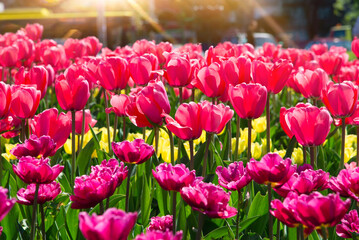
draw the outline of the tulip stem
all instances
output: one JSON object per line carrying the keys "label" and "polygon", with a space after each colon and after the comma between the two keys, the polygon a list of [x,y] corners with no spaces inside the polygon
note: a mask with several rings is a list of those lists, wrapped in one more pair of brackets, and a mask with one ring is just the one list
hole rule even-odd
{"label": "tulip stem", "polygon": [[34,197],[33,208],[32,218],[31,233],[30,237],[31,236],[30,240],[34,240],[35,238],[36,230],[37,214],[37,203],[39,188],[40,184],[36,183],[36,188]]}
{"label": "tulip stem", "polygon": [[343,169],[344,165],[345,148],[345,118],[343,118],[342,121],[342,139],[341,154],[341,159],[339,167],[339,169]]}
{"label": "tulip stem", "polygon": [[179,164],[181,157],[181,153],[182,149],[181,151],[182,147],[182,143],[181,139],[178,139],[178,148],[177,161]]}
{"label": "tulip stem", "polygon": [[248,119],[248,152],[247,156],[248,162],[250,161],[251,157],[251,138],[252,126],[252,122],[251,124],[252,119]]}
{"label": "tulip stem", "polygon": [[328,238],[328,229],[326,227],[322,227],[321,229],[322,231],[323,240],[327,240]]}
{"label": "tulip stem", "polygon": [[356,127],[357,139],[357,157],[356,155],[357,162],[357,166],[359,166],[359,126]]}
{"label": "tulip stem", "polygon": [[159,145],[158,147],[159,141],[159,129],[158,127],[154,127],[155,135],[155,150],[157,157],[158,155],[158,149]]}
{"label": "tulip stem", "polygon": [[1,139],[2,141],[1,133],[0,135],[0,186],[2,186],[1,180],[3,179],[2,176],[3,167],[2,162],[2,144]]}
{"label": "tulip stem", "polygon": [[72,119],[72,169],[72,175],[73,181],[75,181],[76,167],[76,141],[75,124],[75,110],[73,110],[71,111]]}
{"label": "tulip stem", "polygon": [[206,177],[207,165],[209,152],[209,148],[212,137],[212,134],[207,132],[207,140],[205,152],[203,163],[202,176],[204,178]]}
{"label": "tulip stem", "polygon": [[239,144],[240,128],[240,118],[237,114],[236,129],[236,143],[234,155],[233,161],[237,161],[239,148]]}
{"label": "tulip stem", "polygon": [[238,190],[238,200],[237,209],[236,224],[236,239],[239,239],[239,223],[240,213],[241,207],[243,200],[243,198],[241,190]]}
{"label": "tulip stem", "polygon": [[192,91],[191,101],[195,102],[195,88],[193,88]]}
{"label": "tulip stem", "polygon": [[41,227],[43,240],[46,240],[46,236],[45,223],[45,217],[43,204],[40,204],[41,222],[42,221]]}
{"label": "tulip stem", "polygon": [[[170,130],[166,131],[168,132],[170,143],[170,147],[171,159],[171,163],[174,167],[175,162],[174,149],[174,141],[172,132]],[[157,143],[156,144],[157,146]]]}
{"label": "tulip stem", "polygon": [[196,236],[196,240],[200,240],[202,236],[202,231],[204,220],[204,214],[200,212],[199,211],[198,224],[198,230]]}
{"label": "tulip stem", "polygon": [[116,133],[118,125],[118,117],[119,116],[115,115],[114,120],[114,125],[113,136],[113,140],[111,141],[115,142],[116,140]]}
{"label": "tulip stem", "polygon": [[182,104],[183,102],[183,92],[182,91],[183,87],[179,87],[179,103]]}
{"label": "tulip stem", "polygon": [[277,233],[276,240],[280,240],[280,236],[281,238],[280,233],[280,222],[277,218]]}
{"label": "tulip stem", "polygon": [[303,163],[307,164],[307,154],[306,147],[305,146],[301,147],[303,148]]}
{"label": "tulip stem", "polygon": [[25,119],[21,119],[21,126],[20,139],[23,144],[24,142],[26,137],[25,136]]}
{"label": "tulip stem", "polygon": [[85,125],[85,107],[82,111],[82,123],[81,138],[81,144],[79,150],[78,148],[78,152],[79,154],[82,149],[84,144]]}
{"label": "tulip stem", "polygon": [[267,153],[270,152],[270,94],[268,94],[266,105],[266,129],[267,127],[266,131],[267,147],[266,146]]}
{"label": "tulip stem", "polygon": [[131,174],[133,169],[133,165],[131,164],[129,164],[128,169],[129,169],[128,172],[127,182],[126,195],[125,209],[127,213],[129,210],[129,202],[130,186],[130,182]]}
{"label": "tulip stem", "polygon": [[311,164],[314,170],[315,166],[316,168],[317,166],[316,151],[315,146],[311,146],[310,149],[310,158]]}
{"label": "tulip stem", "polygon": [[190,154],[190,170],[193,170],[194,168],[195,163],[194,162],[194,149],[193,140],[189,140]]}
{"label": "tulip stem", "polygon": [[173,222],[173,233],[175,236],[176,230],[176,193],[177,193],[176,191],[172,191],[172,206]]}
{"label": "tulip stem", "polygon": [[231,120],[230,119],[228,123],[227,123],[228,139],[227,137],[228,153],[228,160],[231,161],[232,159],[232,144],[231,146],[232,133]]}
{"label": "tulip stem", "polygon": [[[269,210],[268,212],[269,218],[269,239],[272,240],[273,240],[273,217]],[[272,198],[272,190],[270,182],[267,186],[268,192],[268,203],[269,209],[270,209]]]}
{"label": "tulip stem", "polygon": [[[106,121],[107,129],[108,137],[108,141],[109,155],[112,155],[111,145],[110,128],[110,118],[109,113],[106,113]],[[107,110],[108,106],[108,96],[106,90],[104,91],[105,97],[105,107]]]}
{"label": "tulip stem", "polygon": [[109,207],[110,201],[110,197],[107,197],[106,204],[106,211]]}
{"label": "tulip stem", "polygon": [[143,136],[142,135],[143,140],[147,141],[146,140],[146,127],[143,127],[142,130],[142,134]]}
{"label": "tulip stem", "polygon": [[121,119],[123,119],[123,141],[127,140],[126,139],[126,117],[125,116]]}
{"label": "tulip stem", "polygon": [[102,200],[99,204],[100,208],[100,213],[98,214],[102,215],[104,212],[104,207],[103,202]]}

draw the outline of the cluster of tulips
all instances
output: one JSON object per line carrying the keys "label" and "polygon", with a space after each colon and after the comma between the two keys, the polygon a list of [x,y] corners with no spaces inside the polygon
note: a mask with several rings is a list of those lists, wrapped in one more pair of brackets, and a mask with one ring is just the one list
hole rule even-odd
{"label": "cluster of tulips", "polygon": [[[359,238],[359,218],[356,205],[359,200],[359,105],[358,99],[359,60],[350,59],[346,49],[339,47],[328,48],[325,44],[313,45],[310,50],[286,49],[267,43],[255,50],[250,44],[222,43],[203,52],[200,44],[187,44],[177,49],[167,42],[156,43],[145,40],[136,41],[132,46],[118,47],[113,51],[103,47],[97,38],[69,39],[62,46],[49,39],[41,40],[43,28],[40,24],[29,24],[16,32],[0,35],[0,151],[7,150],[0,157],[0,236],[5,239],[127,239],[244,239],[255,238],[320,239]],[[359,39],[352,42],[353,53],[359,58]],[[254,141],[262,138],[262,147]]]}

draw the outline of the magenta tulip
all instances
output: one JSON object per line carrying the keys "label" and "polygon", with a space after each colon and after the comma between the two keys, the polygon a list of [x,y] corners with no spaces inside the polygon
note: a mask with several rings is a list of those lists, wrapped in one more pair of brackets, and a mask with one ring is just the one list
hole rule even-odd
{"label": "magenta tulip", "polygon": [[31,156],[29,157],[41,158],[45,158],[51,156],[53,156],[56,152],[56,144],[51,138],[51,137],[45,135],[40,137],[38,137],[35,135],[31,135],[24,143],[16,145],[12,150],[11,148],[11,154],[15,156],[19,159],[22,157]]}
{"label": "magenta tulip", "polygon": [[211,98],[214,98],[222,96],[224,92],[226,87],[226,83],[225,82],[221,77],[219,73],[219,65],[213,62],[210,66],[206,66],[200,69],[197,74],[197,78],[195,78],[193,82],[194,86],[200,90],[207,96]]}
{"label": "magenta tulip", "polygon": [[137,236],[136,236],[135,240],[159,240],[157,239],[166,240],[181,240],[182,238],[182,231],[177,232],[174,236],[171,231],[161,232],[163,231],[149,231],[145,234],[143,233]]}
{"label": "magenta tulip", "polygon": [[[61,192],[61,188],[59,183],[55,182],[51,182],[53,183],[45,184],[40,184],[38,192],[37,204],[43,204],[50,201],[54,200]],[[18,200],[16,201],[21,204],[28,205],[33,205],[36,187],[36,184],[29,184],[26,189],[22,188],[18,191],[17,196]]]}
{"label": "magenta tulip", "polygon": [[9,46],[1,48],[0,49],[0,65],[4,67],[10,67],[8,68],[15,67],[18,60],[19,48],[15,45],[11,45],[13,46]]}
{"label": "magenta tulip", "polygon": [[297,214],[296,211],[297,206],[298,196],[295,192],[290,192],[283,202],[279,201],[281,200],[276,199],[271,202],[271,208],[274,210],[270,210],[270,213],[280,221],[289,227],[296,227],[300,225],[300,219]]}
{"label": "magenta tulip", "polygon": [[112,142],[112,148],[117,158],[125,163],[138,164],[144,163],[146,161],[154,154],[154,148],[151,146],[145,143],[146,142],[142,139],[135,139],[135,140],[131,142],[127,141],[119,142],[121,143]]}
{"label": "magenta tulip", "polygon": [[191,78],[191,66],[190,61],[187,57],[172,53],[168,57],[167,61],[164,67],[166,70],[164,74],[164,76],[166,79],[169,85],[173,87],[184,87],[188,85],[192,79]]}
{"label": "magenta tulip", "polygon": [[2,187],[0,187],[0,221],[5,217],[14,205],[16,203],[16,199],[8,199],[8,190]]}
{"label": "magenta tulip", "polygon": [[341,223],[336,226],[336,232],[339,237],[344,238],[352,238],[354,234],[355,235],[358,235],[359,233],[359,218],[357,210],[352,210],[347,214],[345,215],[341,222]]}
{"label": "magenta tulip", "polygon": [[243,162],[234,162],[230,164],[229,164],[228,168],[226,168],[222,166],[218,166],[216,170],[216,173],[218,177],[218,184],[225,188],[232,191],[239,191],[243,188],[249,184],[252,179],[249,174],[246,168],[243,167]]}
{"label": "magenta tulip", "polygon": [[302,71],[300,71],[294,75],[294,80],[301,94],[306,98],[320,98],[322,89],[324,88],[329,81],[329,80],[328,76],[326,72],[320,68],[316,68],[318,69],[312,70],[306,69]]}
{"label": "magenta tulip", "polygon": [[163,231],[161,232],[172,231],[173,229],[173,216],[171,215],[168,215],[160,217],[158,216],[152,217],[150,220],[149,227],[148,225],[147,231]]}

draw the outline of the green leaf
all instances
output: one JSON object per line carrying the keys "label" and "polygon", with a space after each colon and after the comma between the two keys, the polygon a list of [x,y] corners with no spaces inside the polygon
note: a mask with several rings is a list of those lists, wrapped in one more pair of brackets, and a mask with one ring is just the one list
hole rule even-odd
{"label": "green leaf", "polygon": [[[115,194],[114,196],[113,194],[110,198],[109,208],[116,207],[116,206],[121,200],[125,199],[126,196],[122,194]],[[99,204],[97,204],[90,212],[89,214],[91,214],[99,212]],[[105,200],[103,200],[104,207],[106,204],[107,199]]]}
{"label": "green leaf", "polygon": [[79,222],[79,210],[77,209],[72,209],[69,205],[66,214],[66,224],[70,234],[72,238],[72,239],[76,239],[79,227],[78,228]]}
{"label": "green leaf", "polygon": [[2,227],[3,225],[3,234],[5,234],[7,240],[12,239],[16,239],[18,235],[18,230],[16,226],[17,226],[19,217],[19,212],[20,214],[19,208],[17,204],[14,205],[14,206],[4,219],[1,222]]}
{"label": "green leaf", "polygon": [[98,159],[100,163],[104,160],[105,157],[103,151],[101,151],[100,142],[98,136],[102,136],[102,132],[100,132],[97,136],[95,133],[92,127],[90,126],[89,125],[94,141],[95,147],[97,154]]}
{"label": "green leaf", "polygon": [[151,178],[148,178],[148,181],[146,175],[143,175],[142,178],[143,179],[142,186],[142,190],[140,198],[141,198],[141,211],[142,225],[146,227],[149,222],[150,218],[151,206],[152,199],[151,188]]}
{"label": "green leaf", "polygon": [[68,193],[72,193],[72,189],[68,179],[67,178],[65,174],[61,173],[60,174],[57,179],[60,183],[64,191]]}
{"label": "green leaf", "polygon": [[295,146],[297,142],[296,138],[294,137],[296,136],[293,136],[289,143],[288,148],[287,147],[286,153],[284,157],[284,159],[289,158],[291,158],[291,156],[293,152]]}
{"label": "green leaf", "polygon": [[79,155],[76,160],[80,176],[88,173],[88,170],[91,164],[91,157],[95,149],[96,149],[97,155],[99,157],[100,162],[102,162],[100,159],[102,158],[103,160],[103,156],[100,148],[97,147],[101,146],[96,142],[98,141],[98,137],[101,137],[102,132],[101,132],[96,135],[93,135],[97,137],[96,138],[94,137],[87,143],[85,147],[81,150]]}
{"label": "green leaf", "polygon": [[268,195],[263,196],[260,192],[257,192],[257,193],[250,207],[247,217],[247,219],[257,216],[262,216],[268,214]]}

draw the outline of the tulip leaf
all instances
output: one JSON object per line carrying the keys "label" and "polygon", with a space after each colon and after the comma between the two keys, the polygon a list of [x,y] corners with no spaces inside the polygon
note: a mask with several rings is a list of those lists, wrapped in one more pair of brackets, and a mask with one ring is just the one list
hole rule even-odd
{"label": "tulip leaf", "polygon": [[308,240],[320,240],[321,239],[318,234],[317,231],[314,231],[308,236]]}
{"label": "tulip leaf", "polygon": [[79,227],[79,219],[78,214],[79,216],[79,210],[77,209],[72,209],[69,205],[66,214],[66,224],[70,234],[72,238],[72,239],[76,239]]}
{"label": "tulip leaf", "polygon": [[160,210],[160,214],[161,216],[165,216],[165,215],[169,214],[169,211],[167,207],[168,195],[168,191],[165,190],[161,188],[159,184],[156,181],[155,186],[156,191],[155,189],[156,198],[159,210]]}
{"label": "tulip leaf", "polygon": [[185,207],[184,201],[181,198],[180,201],[177,202],[180,204],[177,204],[178,208],[179,208],[177,220],[177,230],[182,230],[183,234],[183,239],[187,239],[187,221]]}
{"label": "tulip leaf", "polygon": [[[102,137],[102,132],[101,132],[96,135],[92,127],[89,125],[93,139],[91,140],[94,140],[95,147],[97,155],[97,157],[100,163],[104,160],[105,157],[104,156],[103,152],[101,151],[100,142],[98,136]],[[89,159],[91,159],[90,157]],[[92,152],[91,153],[92,155]]]}
{"label": "tulip leaf", "polygon": [[146,143],[150,145],[152,145],[153,141],[154,141],[155,133],[155,129],[153,128],[150,134],[147,138]]}
{"label": "tulip leaf", "polygon": [[141,213],[142,225],[145,226],[149,223],[151,210],[151,206],[153,194],[151,194],[151,191],[152,187],[150,187],[152,184],[151,178],[148,178],[147,180],[147,176],[144,174],[143,173],[142,180],[143,178],[142,186],[142,190],[140,198],[141,200]]}
{"label": "tulip leaf", "polygon": [[285,156],[284,155],[284,159],[289,158],[291,158],[294,148],[297,142],[296,138],[294,137],[296,136],[293,136],[288,145]]}
{"label": "tulip leaf", "polygon": [[297,228],[292,228],[288,227],[287,230],[288,228],[287,233],[287,239],[297,239]]}
{"label": "tulip leaf", "polygon": [[[110,197],[109,208],[116,207],[119,202],[124,199],[125,199],[126,196],[122,194],[115,194]],[[97,213],[99,212],[99,204],[97,204],[90,212],[90,214]],[[104,207],[106,204],[107,199],[105,200],[103,200]]]}
{"label": "tulip leaf", "polygon": [[93,136],[93,137],[80,152],[80,153],[76,160],[80,176],[88,173],[88,170],[91,164],[91,157],[95,149],[100,162],[102,162],[103,158],[102,152],[100,148],[97,148],[100,146],[98,142],[98,137],[101,137],[102,132],[98,133],[97,135],[94,133],[92,127],[91,129]]}
{"label": "tulip leaf", "polygon": [[59,173],[61,174],[57,177],[59,178],[57,178],[65,192],[70,193],[72,192],[72,189],[68,179],[64,173]]}
{"label": "tulip leaf", "polygon": [[6,216],[1,222],[1,224],[3,227],[3,233],[6,235],[6,239],[15,239],[17,238],[18,230],[16,227],[18,223],[19,215],[20,212],[17,204],[15,204],[8,214]]}

